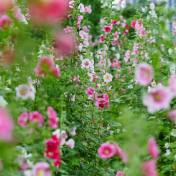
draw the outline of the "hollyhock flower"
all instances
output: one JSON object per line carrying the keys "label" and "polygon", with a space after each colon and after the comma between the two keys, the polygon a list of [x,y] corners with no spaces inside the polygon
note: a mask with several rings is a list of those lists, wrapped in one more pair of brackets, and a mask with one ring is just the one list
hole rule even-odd
{"label": "hollyhock flower", "polygon": [[85,9],[84,10],[84,6],[81,2],[78,7],[79,10],[81,10],[79,11],[83,13]]}
{"label": "hollyhock flower", "polygon": [[107,108],[109,108],[109,103],[108,105],[109,99],[109,98],[107,94],[102,94],[101,96],[97,97],[96,96],[95,105],[101,108],[101,109],[105,109],[104,108],[106,104]]}
{"label": "hollyhock flower", "polygon": [[114,39],[117,40],[118,40],[119,36],[117,32],[114,34]]}
{"label": "hollyhock flower", "polygon": [[139,84],[143,86],[147,86],[149,83],[150,85],[150,83],[153,78],[153,71],[152,66],[149,65],[145,63],[140,63],[136,68],[135,75],[136,79],[139,83]]}
{"label": "hollyhock flower", "polygon": [[141,167],[142,173],[146,176],[158,176],[157,171],[156,165],[157,165],[156,161],[152,160],[147,160],[149,161],[144,162]]}
{"label": "hollyhock flower", "polygon": [[28,97],[32,94],[31,93],[29,86],[25,85],[19,85],[19,86],[15,88],[16,92],[16,96],[19,97],[20,97],[25,100],[25,99],[30,98]]}
{"label": "hollyhock flower", "polygon": [[124,172],[122,171],[118,171],[116,175],[117,176],[124,176]]}
{"label": "hollyhock flower", "polygon": [[158,146],[154,138],[155,137],[150,137],[147,145],[149,154],[154,158],[158,158],[159,157]]}
{"label": "hollyhock flower", "polygon": [[112,28],[112,26],[106,25],[105,24],[104,29],[105,33],[107,34],[111,32]]}
{"label": "hollyhock flower", "polygon": [[172,99],[173,98],[171,93],[169,89],[169,88],[162,86],[161,87],[157,87],[151,88],[149,94],[144,96],[143,99],[143,103],[146,107],[147,105],[148,111],[149,113],[153,113],[162,109],[168,109],[170,106],[170,102]]}
{"label": "hollyhock flower", "polygon": [[112,81],[113,76],[111,74],[107,73],[102,77],[104,78],[104,82],[108,83]]}
{"label": "hollyhock flower", "polygon": [[69,133],[74,136],[75,134],[76,136],[76,127],[74,127],[72,131],[70,129]]}
{"label": "hollyhock flower", "polygon": [[75,95],[71,95],[71,101],[75,101]]}
{"label": "hollyhock flower", "polygon": [[82,69],[89,69],[90,68],[92,64],[90,60],[88,59],[84,59],[82,62]]}
{"label": "hollyhock flower", "polygon": [[74,8],[74,4],[75,2],[76,1],[72,0],[69,2],[69,7],[72,8]]}
{"label": "hollyhock flower", "polygon": [[150,8],[152,11],[155,7],[155,4],[153,3],[154,2],[150,3]]}
{"label": "hollyhock flower", "polygon": [[169,79],[169,87],[174,96],[176,95],[176,79],[175,74],[172,74],[170,78]]}
{"label": "hollyhock flower", "polygon": [[89,87],[86,92],[86,94],[91,95],[93,95],[95,90],[94,88],[90,87]]}
{"label": "hollyhock flower", "polygon": [[136,22],[135,28],[138,30],[141,30],[143,28],[143,24],[141,22],[137,21]]}
{"label": "hollyhock flower", "polygon": [[11,7],[14,2],[14,0],[0,0],[0,13],[4,13],[6,11]]}
{"label": "hollyhock flower", "polygon": [[49,57],[45,56],[43,57],[41,57],[38,62],[36,67],[35,70],[36,75],[39,76],[44,77],[46,73],[51,72],[53,69],[55,65],[54,61]]}
{"label": "hollyhock flower", "polygon": [[66,143],[66,147],[67,146],[72,149],[74,148],[75,142],[73,139],[69,139]]}
{"label": "hollyhock flower", "polygon": [[136,24],[136,21],[132,21],[131,23],[131,27],[135,29],[136,27],[135,28]]}
{"label": "hollyhock flower", "polygon": [[18,156],[17,161],[20,166],[20,168],[18,170],[22,172],[23,171],[27,170],[29,166],[28,164],[23,157],[19,157]]}
{"label": "hollyhock flower", "polygon": [[117,23],[117,21],[115,20],[111,20],[111,25],[116,25]]}
{"label": "hollyhock flower", "polygon": [[0,140],[7,141],[13,140],[12,139],[12,135],[14,127],[14,124],[12,119],[9,115],[7,110],[5,109],[0,108]]}
{"label": "hollyhock flower", "polygon": [[48,118],[49,127],[51,127],[55,129],[59,126],[58,123],[57,115],[54,109],[51,107],[51,106],[47,108],[47,113],[49,117]]}
{"label": "hollyhock flower", "polygon": [[23,22],[23,17],[21,13],[21,9],[17,6],[14,6],[13,9],[14,10],[14,14],[13,14],[15,19],[16,19],[21,22],[22,20]]}
{"label": "hollyhock flower", "polygon": [[57,67],[55,67],[51,70],[51,74],[56,77],[58,78],[61,77],[60,70],[59,66],[58,65]]}
{"label": "hollyhock flower", "polygon": [[6,101],[3,96],[0,96],[0,107],[5,108],[8,103]]}
{"label": "hollyhock flower", "polygon": [[64,18],[68,15],[69,9],[69,0],[48,0],[42,0],[40,1],[33,1],[29,3],[29,10],[31,15],[32,13],[32,21],[37,24],[47,24],[52,25],[59,22],[62,18]]}
{"label": "hollyhock flower", "polygon": [[9,29],[12,23],[12,22],[11,18],[7,15],[2,15],[0,19],[0,29],[3,30]]}
{"label": "hollyhock flower", "polygon": [[101,35],[100,38],[100,43],[103,43],[105,41],[105,37]]}
{"label": "hollyhock flower", "polygon": [[33,168],[33,176],[52,176],[51,172],[50,171],[50,165],[46,162],[39,162],[35,164]]}
{"label": "hollyhock flower", "polygon": [[29,20],[31,19],[31,17],[30,13],[26,13],[25,16],[26,19]]}
{"label": "hollyhock flower", "polygon": [[54,43],[54,45],[53,45],[56,50],[56,53],[60,55],[67,55],[65,56],[72,54],[75,50],[77,45],[77,41],[75,37],[73,35],[69,34],[67,34],[59,32],[59,34],[58,32],[55,36]]}
{"label": "hollyhock flower", "polygon": [[101,145],[98,150],[98,153],[101,158],[111,158],[115,153],[115,149],[113,145],[108,142],[102,144]]}
{"label": "hollyhock flower", "polygon": [[32,123],[38,122],[38,127],[42,127],[44,122],[44,120],[42,114],[38,113],[40,112],[35,111],[34,112],[30,112],[29,115],[29,121]]}
{"label": "hollyhock flower", "polygon": [[176,121],[176,109],[172,110],[168,113],[168,118],[173,121]]}
{"label": "hollyhock flower", "polygon": [[29,116],[28,112],[23,112],[18,118],[18,125],[21,126],[27,126],[27,123],[26,123],[29,118]]}
{"label": "hollyhock flower", "polygon": [[115,149],[115,155],[121,157],[123,156],[123,151],[115,141],[113,144],[113,145]]}
{"label": "hollyhock flower", "polygon": [[145,28],[144,28],[140,30],[139,38],[140,36],[140,38],[145,37],[146,37],[148,33]]}

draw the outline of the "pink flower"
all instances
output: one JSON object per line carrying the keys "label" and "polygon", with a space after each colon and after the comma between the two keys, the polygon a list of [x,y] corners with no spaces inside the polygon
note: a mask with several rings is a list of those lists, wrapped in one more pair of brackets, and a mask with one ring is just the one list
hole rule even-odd
{"label": "pink flower", "polygon": [[113,145],[115,149],[115,155],[121,157],[123,156],[123,151],[115,141],[113,144]]}
{"label": "pink flower", "polygon": [[60,70],[59,65],[58,67],[54,67],[51,71],[51,74],[56,77],[58,78],[62,76],[60,74]]}
{"label": "pink flower", "polygon": [[30,87],[27,85],[19,85],[19,86],[15,88],[16,92],[16,96],[19,97],[20,97],[25,100],[26,99],[30,97],[31,95]]}
{"label": "pink flower", "polygon": [[29,5],[30,14],[32,14],[32,20],[34,23],[41,24],[47,24],[52,25],[59,22],[62,18],[64,18],[68,15],[69,9],[69,0],[49,0],[45,1],[47,0],[42,0],[40,1],[32,1]]}
{"label": "pink flower", "polygon": [[53,110],[53,106],[52,108],[51,106],[47,108],[47,113],[49,117],[48,118],[49,127],[51,127],[55,129],[59,126],[58,123],[57,115],[54,109]]}
{"label": "pink flower", "polygon": [[111,32],[112,28],[112,26],[106,25],[105,24],[104,29],[105,33],[107,34]]}
{"label": "pink flower", "polygon": [[37,76],[45,77],[44,76],[45,74],[52,71],[54,68],[55,64],[54,62],[50,57],[44,56],[45,57],[41,57],[37,64],[37,67],[35,68],[35,72]]}
{"label": "pink flower", "polygon": [[117,176],[124,176],[124,172],[122,171],[118,171],[116,175]]}
{"label": "pink flower", "polygon": [[6,11],[11,7],[14,2],[13,0],[0,0],[0,13],[4,13]]}
{"label": "pink flower", "polygon": [[104,36],[100,36],[100,43],[103,43],[105,41],[105,37]]}
{"label": "pink flower", "polygon": [[115,153],[115,149],[113,145],[108,142],[102,144],[101,145],[98,150],[98,153],[101,158],[111,158]]}
{"label": "pink flower", "polygon": [[13,9],[14,10],[14,14],[13,14],[15,19],[16,19],[21,22],[22,20],[23,22],[23,17],[21,13],[21,9],[17,6],[14,6]]}
{"label": "pink flower", "polygon": [[158,146],[154,138],[155,137],[150,137],[147,145],[149,154],[154,158],[158,158],[159,157]]}
{"label": "pink flower", "polygon": [[113,76],[111,74],[107,73],[102,77],[104,78],[104,82],[108,83],[112,81]]}
{"label": "pink flower", "polygon": [[72,149],[74,148],[75,142],[73,139],[69,139],[66,143],[66,147],[67,146]]}
{"label": "pink flower", "polygon": [[91,87],[90,86],[86,92],[86,94],[91,95],[93,95],[95,90],[95,89]]}
{"label": "pink flower", "polygon": [[146,37],[148,33],[145,29],[146,28],[144,28],[140,30],[139,38],[140,36],[140,38],[145,37]]}
{"label": "pink flower", "polygon": [[88,59],[84,59],[82,62],[82,69],[89,69],[90,68],[92,64],[90,60]]}
{"label": "pink flower", "polygon": [[27,126],[27,123],[26,123],[29,118],[29,116],[28,112],[23,112],[18,118],[18,125],[21,126]]}
{"label": "pink flower", "polygon": [[172,110],[168,113],[168,115],[169,119],[173,121],[176,121],[176,109]]}
{"label": "pink flower", "polygon": [[74,127],[72,132],[70,129],[69,133],[74,136],[75,134],[76,136],[76,127]]}
{"label": "pink flower", "polygon": [[172,74],[170,78],[169,79],[169,87],[174,96],[176,96],[176,79],[175,74]]}
{"label": "pink flower", "polygon": [[133,28],[137,28],[135,27],[136,25],[136,21],[132,21],[131,24],[132,29]]}
{"label": "pink flower", "polygon": [[135,28],[138,30],[142,29],[143,28],[143,24],[141,22],[137,21],[136,22]]}
{"label": "pink flower", "polygon": [[147,160],[149,161],[144,162],[141,167],[142,173],[146,176],[158,176],[156,166],[156,164],[157,166],[156,161],[152,160]]}
{"label": "pink flower", "polygon": [[33,176],[52,176],[51,172],[50,171],[50,165],[46,162],[39,162],[35,164],[33,168]]}
{"label": "pink flower", "polygon": [[148,64],[144,63],[140,63],[136,68],[135,75],[136,79],[139,83],[140,85],[145,86],[146,86],[151,83],[151,82],[153,78],[153,71],[152,66],[151,66]]}
{"label": "pink flower", "polygon": [[155,4],[153,3],[154,2],[150,3],[150,8],[152,11],[155,7]]}
{"label": "pink flower", "polygon": [[38,127],[42,127],[44,122],[44,120],[42,114],[38,113],[40,112],[35,111],[34,112],[30,112],[29,117],[30,122],[33,123],[38,122]]}
{"label": "pink flower", "polygon": [[12,23],[12,22],[11,18],[7,15],[2,15],[0,19],[0,29],[3,30],[9,29]]}
{"label": "pink flower", "polygon": [[170,102],[172,98],[172,95],[169,89],[169,88],[162,86],[161,87],[157,87],[151,88],[149,94],[144,96],[143,99],[143,103],[146,107],[147,105],[148,111],[149,113],[153,113],[162,109],[168,109],[170,106]]}
{"label": "pink flower", "polygon": [[111,25],[116,25],[117,23],[117,21],[115,20],[111,20]]}
{"label": "pink flower", "polygon": [[5,109],[0,108],[0,140],[7,141],[13,140],[12,139],[12,135],[14,127],[14,124],[12,119],[9,115],[8,111]]}
{"label": "pink flower", "polygon": [[118,40],[119,36],[117,32],[114,34],[114,39],[117,40]]}
{"label": "pink flower", "polygon": [[78,9],[81,11],[79,12],[84,12],[84,6],[81,2],[78,7]]}

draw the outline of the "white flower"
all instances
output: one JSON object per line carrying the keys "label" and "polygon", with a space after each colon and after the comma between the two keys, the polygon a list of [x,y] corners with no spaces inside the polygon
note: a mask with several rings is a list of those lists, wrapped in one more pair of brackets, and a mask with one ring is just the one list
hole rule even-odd
{"label": "white flower", "polygon": [[173,129],[171,133],[172,136],[176,137],[176,129]]}
{"label": "white flower", "polygon": [[112,81],[113,76],[111,74],[107,73],[102,77],[104,78],[104,82],[108,83]]}
{"label": "white flower", "polygon": [[165,155],[166,156],[170,155],[170,151],[171,150],[167,149]]}
{"label": "white flower", "polygon": [[78,9],[81,11],[79,12],[84,12],[84,6],[81,2],[78,7]]}
{"label": "white flower", "polygon": [[90,68],[92,64],[90,60],[88,59],[84,59],[82,62],[82,69],[89,69]]}
{"label": "white flower", "polygon": [[110,135],[113,135],[114,131],[110,131]]}
{"label": "white flower", "polygon": [[16,92],[16,96],[19,97],[23,98],[21,99],[27,99],[30,95],[31,97],[31,92],[29,86],[25,85],[19,85],[19,86],[15,88]]}
{"label": "white flower", "polygon": [[173,54],[172,53],[172,49],[169,48],[168,51],[169,55]]}
{"label": "white flower", "polygon": [[75,101],[75,95],[72,95],[71,97],[71,101]]}
{"label": "white flower", "polygon": [[133,88],[133,85],[128,85],[128,88],[131,89]]}
{"label": "white flower", "polygon": [[169,143],[165,143],[165,148],[169,148],[170,144]]}
{"label": "white flower", "polygon": [[152,87],[155,87],[156,86],[156,82],[154,81],[151,83]]}
{"label": "white flower", "polygon": [[32,170],[26,170],[22,173],[24,173],[24,176],[33,176],[33,174]]}
{"label": "white flower", "polygon": [[0,107],[5,108],[8,103],[6,101],[3,96],[0,96]]}
{"label": "white flower", "polygon": [[147,11],[147,7],[142,7],[142,12],[146,13],[145,12]]}

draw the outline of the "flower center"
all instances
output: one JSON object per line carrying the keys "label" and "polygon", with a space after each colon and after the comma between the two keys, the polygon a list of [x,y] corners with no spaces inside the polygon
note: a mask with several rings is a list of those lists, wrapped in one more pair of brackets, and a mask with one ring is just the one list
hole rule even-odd
{"label": "flower center", "polygon": [[105,153],[107,155],[110,153],[109,150],[105,150],[104,154]]}
{"label": "flower center", "polygon": [[44,176],[44,171],[43,170],[39,170],[37,174],[37,176]]}

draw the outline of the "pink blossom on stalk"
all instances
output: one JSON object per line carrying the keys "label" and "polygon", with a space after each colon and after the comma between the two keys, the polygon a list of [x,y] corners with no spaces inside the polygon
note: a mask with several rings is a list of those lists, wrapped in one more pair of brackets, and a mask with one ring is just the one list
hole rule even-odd
{"label": "pink blossom on stalk", "polygon": [[153,3],[154,2],[150,3],[150,8],[152,11],[155,7],[155,4]]}
{"label": "pink blossom on stalk", "polygon": [[11,7],[14,2],[14,0],[0,0],[0,13],[4,13],[6,11]]}
{"label": "pink blossom on stalk", "polygon": [[146,107],[147,105],[148,111],[149,113],[153,113],[162,109],[168,109],[170,106],[170,101],[171,101],[173,97],[172,98],[172,93],[170,91],[168,87],[160,86],[161,87],[157,87],[151,88],[149,94],[144,96],[143,99],[143,103]]}
{"label": "pink blossom on stalk", "polygon": [[48,116],[49,127],[51,127],[55,129],[59,126],[58,123],[57,115],[54,109],[52,108],[54,107],[49,106],[47,109],[47,113],[49,117]]}
{"label": "pink blossom on stalk", "polygon": [[56,77],[58,78],[62,76],[60,74],[60,70],[59,65],[58,67],[54,67],[51,71],[51,74]]}
{"label": "pink blossom on stalk", "polygon": [[22,20],[23,22],[23,17],[21,13],[21,9],[17,6],[14,6],[13,9],[14,10],[14,14],[13,14],[15,19],[16,19],[21,22]]}
{"label": "pink blossom on stalk", "polygon": [[173,121],[176,121],[176,109],[172,110],[168,113],[168,118]]}
{"label": "pink blossom on stalk", "polygon": [[74,136],[76,135],[76,129],[78,128],[74,127],[72,131],[70,129],[69,133]]}
{"label": "pink blossom on stalk", "polygon": [[69,139],[66,143],[67,146],[72,149],[74,148],[75,142],[73,139]]}
{"label": "pink blossom on stalk", "polygon": [[115,155],[121,157],[123,156],[123,151],[115,141],[113,144],[113,145],[115,149]]}
{"label": "pink blossom on stalk", "polygon": [[112,28],[112,26],[106,25],[105,24],[104,29],[105,33],[107,34],[111,32]]}
{"label": "pink blossom on stalk", "polygon": [[116,25],[117,23],[117,21],[115,20],[111,20],[111,25]]}
{"label": "pink blossom on stalk", "polygon": [[78,9],[81,11],[79,12],[84,12],[84,6],[81,2],[78,7]]}
{"label": "pink blossom on stalk", "polygon": [[7,15],[2,15],[0,19],[0,29],[3,30],[9,29],[12,23],[12,22],[11,18]]}
{"label": "pink blossom on stalk", "polygon": [[118,33],[116,32],[114,35],[114,39],[117,40],[119,37]]}
{"label": "pink blossom on stalk", "polygon": [[98,153],[101,158],[111,158],[115,153],[115,149],[113,145],[108,142],[102,144],[101,145],[98,150]]}
{"label": "pink blossom on stalk", "polygon": [[137,28],[135,27],[136,25],[136,21],[132,21],[131,24],[132,29],[133,28]]}
{"label": "pink blossom on stalk", "polygon": [[151,83],[151,82],[153,78],[153,70],[152,66],[148,65],[150,64],[145,63],[141,63],[136,67],[135,76],[136,80],[138,81],[140,85],[145,86],[146,86]]}
{"label": "pink blossom on stalk", "polygon": [[146,37],[148,33],[145,28],[144,28],[140,30],[139,38],[140,36],[140,38],[145,37]]}
{"label": "pink blossom on stalk", "polygon": [[169,87],[174,96],[176,95],[176,78],[175,74],[172,74],[169,79]]}
{"label": "pink blossom on stalk", "polygon": [[38,113],[40,112],[35,111],[34,112],[30,112],[29,115],[29,121],[32,123],[38,122],[38,127],[42,127],[44,122],[44,120],[42,114]]}
{"label": "pink blossom on stalk", "polygon": [[105,38],[102,34],[100,37],[100,43],[103,43],[105,40]]}
{"label": "pink blossom on stalk", "polygon": [[154,158],[158,158],[159,157],[158,146],[154,138],[155,137],[150,137],[147,145],[149,154]]}
{"label": "pink blossom on stalk", "polygon": [[26,123],[29,118],[29,116],[28,112],[23,112],[18,118],[18,125],[21,126],[27,126],[27,123]]}
{"label": "pink blossom on stalk", "polygon": [[52,176],[51,172],[50,171],[50,165],[46,162],[39,162],[35,164],[33,168],[33,176]]}
{"label": "pink blossom on stalk", "polygon": [[16,96],[19,97],[20,97],[25,100],[26,99],[30,97],[31,95],[30,87],[27,85],[19,85],[19,86],[15,88],[16,92]]}
{"label": "pink blossom on stalk", "polygon": [[117,176],[124,176],[124,172],[122,171],[118,171],[116,175]]}
{"label": "pink blossom on stalk", "polygon": [[146,176],[158,176],[157,171],[156,165],[157,165],[156,161],[152,160],[147,160],[149,161],[145,161],[142,165],[141,167],[142,173]]}
{"label": "pink blossom on stalk", "polygon": [[138,30],[141,30],[143,28],[143,24],[141,22],[137,21],[136,22],[135,28]]}
{"label": "pink blossom on stalk", "polygon": [[9,115],[8,111],[5,109],[0,108],[0,140],[4,141],[8,141],[12,140],[12,133],[14,128],[14,124],[12,119]]}
{"label": "pink blossom on stalk", "polygon": [[69,7],[72,8],[74,8],[74,4],[75,2],[76,1],[72,0],[69,2]]}
{"label": "pink blossom on stalk", "polygon": [[93,95],[95,90],[94,88],[90,87],[89,87],[86,92],[86,94],[91,95]]}
{"label": "pink blossom on stalk", "polygon": [[89,69],[90,68],[92,64],[90,60],[88,59],[84,59],[82,62],[82,69]]}
{"label": "pink blossom on stalk", "polygon": [[102,77],[104,78],[104,82],[108,83],[112,81],[113,76],[111,74],[107,73]]}

